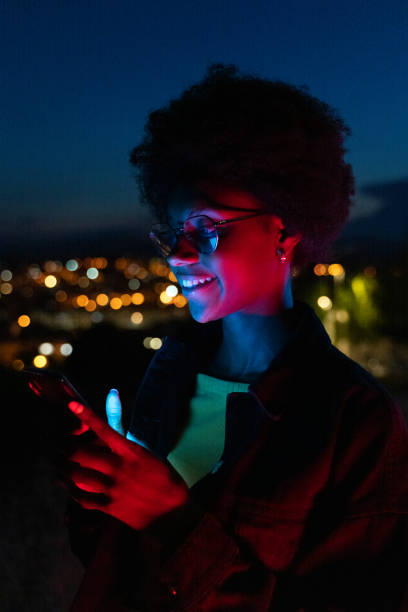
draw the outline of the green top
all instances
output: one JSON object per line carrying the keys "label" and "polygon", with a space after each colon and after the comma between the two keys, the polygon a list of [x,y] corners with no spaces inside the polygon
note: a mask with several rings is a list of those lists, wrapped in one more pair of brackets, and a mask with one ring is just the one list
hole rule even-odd
{"label": "green top", "polygon": [[249,383],[236,382],[219,379],[198,372],[196,392],[190,403],[190,419],[177,445],[169,454],[167,459],[179,473],[190,487],[207,474],[215,465],[220,458],[224,449],[226,400],[227,395],[232,392],[248,392]]}

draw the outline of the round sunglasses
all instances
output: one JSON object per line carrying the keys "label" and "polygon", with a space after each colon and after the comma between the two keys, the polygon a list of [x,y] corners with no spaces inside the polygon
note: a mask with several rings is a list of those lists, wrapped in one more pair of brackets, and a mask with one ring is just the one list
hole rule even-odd
{"label": "round sunglasses", "polygon": [[264,214],[272,214],[268,211],[260,210],[253,214],[242,217],[231,219],[215,221],[206,215],[199,215],[193,216],[187,219],[181,227],[174,228],[167,224],[154,224],[151,229],[149,236],[153,243],[159,254],[167,258],[173,253],[179,238],[182,234],[194,248],[199,252],[205,254],[211,254],[217,248],[219,237],[217,230],[218,226],[247,219]]}

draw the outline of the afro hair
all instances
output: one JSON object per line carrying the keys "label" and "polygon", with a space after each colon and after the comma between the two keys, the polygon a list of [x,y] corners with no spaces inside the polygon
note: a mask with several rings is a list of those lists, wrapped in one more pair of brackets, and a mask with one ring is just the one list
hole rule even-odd
{"label": "afro hair", "polygon": [[297,268],[332,257],[330,247],[347,220],[355,185],[351,165],[344,163],[344,137],[352,133],[332,107],[309,94],[307,85],[297,87],[279,80],[271,80],[240,73],[236,65],[210,64],[204,79],[185,90],[177,99],[149,114],[142,142],[131,151],[130,161],[135,169],[142,204],[147,205],[159,220],[165,220],[169,199],[179,187],[193,187],[201,180],[211,180],[251,192],[274,214],[281,218],[288,234],[302,233],[302,238],[295,248],[292,264]]}

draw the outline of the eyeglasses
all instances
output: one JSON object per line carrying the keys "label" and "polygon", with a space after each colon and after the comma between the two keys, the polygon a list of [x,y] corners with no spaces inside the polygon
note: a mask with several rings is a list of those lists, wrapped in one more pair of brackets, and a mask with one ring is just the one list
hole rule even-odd
{"label": "eyeglasses", "polygon": [[182,227],[174,228],[167,224],[154,224],[149,235],[159,254],[167,258],[171,255],[178,241],[179,236],[183,235],[196,250],[204,254],[210,254],[217,248],[219,237],[217,230],[218,226],[238,221],[265,214],[271,214],[267,211],[262,210],[250,215],[231,219],[216,221],[205,215],[199,215],[188,218],[184,223]]}

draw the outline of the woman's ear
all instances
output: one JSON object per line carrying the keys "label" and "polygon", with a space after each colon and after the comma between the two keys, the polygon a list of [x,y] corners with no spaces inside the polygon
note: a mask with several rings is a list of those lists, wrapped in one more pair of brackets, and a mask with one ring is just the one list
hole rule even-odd
{"label": "woman's ear", "polygon": [[279,240],[279,248],[282,248],[288,258],[292,253],[296,245],[300,242],[302,238],[302,234],[300,233],[289,235],[285,227],[281,229]]}

